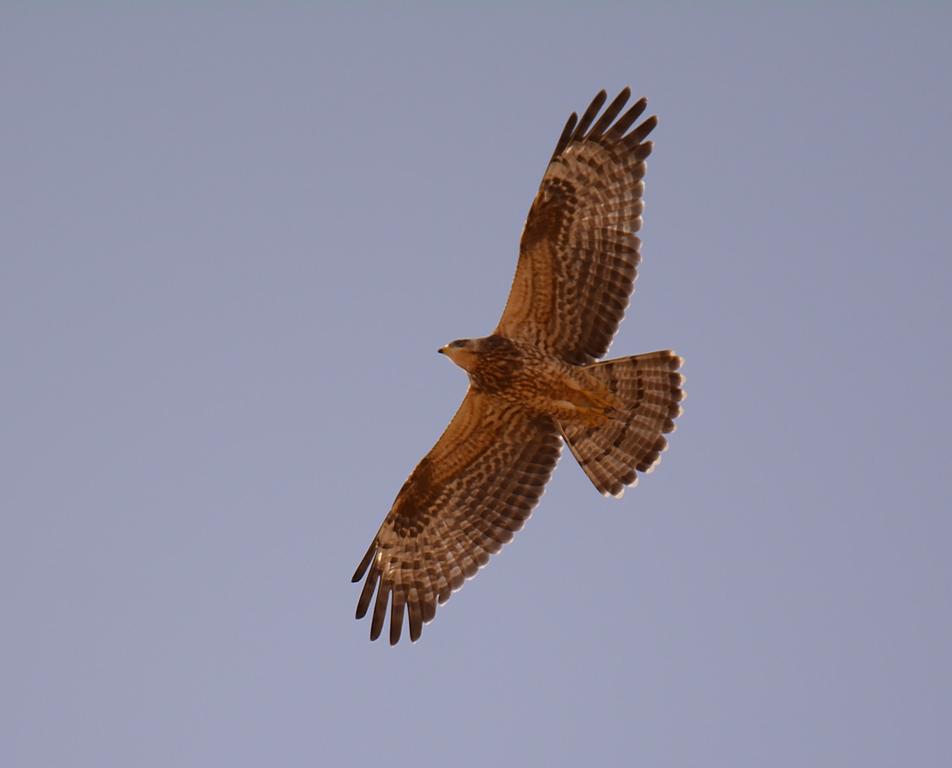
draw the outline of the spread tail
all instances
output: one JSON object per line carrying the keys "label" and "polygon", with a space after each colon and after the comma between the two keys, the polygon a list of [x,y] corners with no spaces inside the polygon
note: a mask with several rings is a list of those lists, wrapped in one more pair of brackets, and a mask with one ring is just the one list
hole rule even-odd
{"label": "spread tail", "polygon": [[660,351],[641,355],[610,360],[585,366],[585,371],[596,377],[625,405],[596,427],[581,420],[566,420],[561,423],[564,438],[582,468],[601,493],[621,497],[626,486],[637,484],[637,472],[650,472],[658,462],[667,444],[664,434],[675,430],[674,420],[681,412],[680,403],[685,394],[681,388],[684,378],[677,371],[684,360],[671,351]]}

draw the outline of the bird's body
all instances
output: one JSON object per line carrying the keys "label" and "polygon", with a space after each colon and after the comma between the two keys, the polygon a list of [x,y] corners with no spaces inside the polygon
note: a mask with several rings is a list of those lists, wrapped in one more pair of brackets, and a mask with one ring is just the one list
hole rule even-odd
{"label": "bird's body", "polygon": [[617,496],[657,463],[683,398],[680,358],[669,350],[597,362],[605,353],[626,309],[638,266],[644,171],[651,144],[643,141],[657,122],[653,116],[628,132],[647,104],[643,98],[619,116],[630,94],[627,88],[594,120],[607,98],[602,90],[580,119],[573,113],[560,137],[523,231],[518,265],[507,305],[495,331],[487,337],[455,341],[440,350],[468,373],[471,387],[440,440],[408,477],[352,579],[367,578],[357,604],[358,619],[372,608],[371,639],[377,639],[390,609],[390,642],[398,642],[406,613],[413,641],[441,604],[520,529],[537,502],[565,443],[600,493]]}
{"label": "bird's body", "polygon": [[562,419],[578,418],[602,424],[613,413],[619,412],[625,405],[599,379],[580,366],[572,365],[527,343],[512,340],[500,335],[492,335],[486,338],[465,341],[467,348],[446,347],[442,350],[470,374],[471,385],[479,392],[496,397],[501,404],[515,405],[541,415]]}

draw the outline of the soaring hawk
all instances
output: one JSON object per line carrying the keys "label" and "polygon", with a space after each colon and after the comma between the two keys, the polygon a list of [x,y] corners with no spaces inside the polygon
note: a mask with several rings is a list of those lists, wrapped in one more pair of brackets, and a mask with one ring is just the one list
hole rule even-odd
{"label": "soaring hawk", "polygon": [[508,301],[495,331],[485,338],[454,341],[439,350],[469,374],[469,389],[448,428],[408,478],[352,578],[355,583],[366,577],[355,614],[360,620],[373,605],[370,638],[378,639],[390,608],[390,643],[398,643],[406,613],[413,642],[441,605],[522,527],[539,499],[559,457],[563,440],[600,493],[617,497],[657,464],[681,408],[683,377],[677,372],[683,360],[670,350],[597,362],[607,351],[627,307],[636,277],[646,161],[653,145],[645,139],[658,122],[652,115],[630,131],[647,106],[643,98],[622,113],[631,93],[626,87],[595,120],[606,100],[605,90],[598,93],[580,119],[573,112],[561,133],[524,226],[517,268]]}

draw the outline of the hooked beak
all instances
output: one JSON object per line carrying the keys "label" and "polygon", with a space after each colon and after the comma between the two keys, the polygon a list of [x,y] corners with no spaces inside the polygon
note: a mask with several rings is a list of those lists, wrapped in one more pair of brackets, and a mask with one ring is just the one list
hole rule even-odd
{"label": "hooked beak", "polygon": [[439,354],[446,354],[446,346],[442,347],[437,350]]}

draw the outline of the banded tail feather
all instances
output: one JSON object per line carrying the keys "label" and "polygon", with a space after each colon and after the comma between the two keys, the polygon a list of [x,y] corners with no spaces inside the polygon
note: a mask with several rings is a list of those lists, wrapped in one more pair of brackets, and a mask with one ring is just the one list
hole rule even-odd
{"label": "banded tail feather", "polygon": [[625,408],[600,425],[594,426],[578,421],[567,420],[560,424],[566,442],[582,468],[601,494],[621,497],[626,487],[637,484],[637,472],[648,473],[655,467],[667,445],[665,434],[675,430],[674,420],[681,412],[680,402],[685,396],[682,386],[685,378],[678,372],[683,360],[672,351],[666,350],[587,365],[584,369],[598,378],[618,398],[625,404]]}

